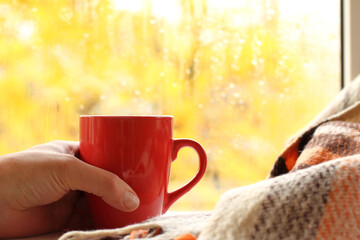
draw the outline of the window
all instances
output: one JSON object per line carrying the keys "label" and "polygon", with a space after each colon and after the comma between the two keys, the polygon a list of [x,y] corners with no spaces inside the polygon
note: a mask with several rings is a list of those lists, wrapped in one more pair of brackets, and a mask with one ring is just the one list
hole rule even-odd
{"label": "window", "polygon": [[[173,209],[211,209],[223,191],[264,179],[287,139],[315,116],[340,90],[340,0],[304,0],[300,1],[278,0],[134,0],[84,1],[78,0],[58,1],[19,1],[5,1],[0,4],[0,154],[18,151],[33,145],[56,139],[78,140],[78,117],[82,114],[158,114],[175,115],[175,138],[187,137],[198,140],[207,150],[209,165],[205,178],[189,193],[174,205]],[[195,152],[183,149],[174,165],[172,170],[171,189],[191,178],[197,167]]]}

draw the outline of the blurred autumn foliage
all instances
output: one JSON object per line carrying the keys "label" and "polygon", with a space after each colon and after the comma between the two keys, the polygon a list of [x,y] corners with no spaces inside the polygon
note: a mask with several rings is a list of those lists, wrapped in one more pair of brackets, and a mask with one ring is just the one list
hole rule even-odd
{"label": "blurred autumn foliage", "polygon": [[[230,188],[252,183],[264,179],[286,140],[316,115],[340,89],[340,33],[339,0],[296,1],[268,0],[123,0],[102,1],[95,0],[6,0],[0,2],[0,154],[18,151],[36,144],[57,139],[78,140],[78,119],[81,114],[125,115],[136,114],[163,114],[175,116],[175,138],[192,138],[198,140],[207,151],[209,162],[208,170],[203,181],[176,205],[173,209],[211,209],[221,193]],[[180,154],[172,169],[171,188],[175,188],[192,177],[197,167],[196,156],[193,151],[185,149]]]}

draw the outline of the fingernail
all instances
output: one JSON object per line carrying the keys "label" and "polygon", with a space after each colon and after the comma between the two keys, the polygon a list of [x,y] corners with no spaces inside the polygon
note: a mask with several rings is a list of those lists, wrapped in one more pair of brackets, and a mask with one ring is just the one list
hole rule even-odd
{"label": "fingernail", "polygon": [[131,211],[136,209],[138,207],[140,202],[138,197],[132,192],[130,191],[126,191],[123,198],[123,204],[127,209]]}

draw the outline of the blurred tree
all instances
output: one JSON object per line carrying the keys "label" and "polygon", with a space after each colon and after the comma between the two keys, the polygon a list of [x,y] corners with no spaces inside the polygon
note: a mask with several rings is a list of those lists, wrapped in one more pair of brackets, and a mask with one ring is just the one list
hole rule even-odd
{"label": "blurred tree", "polygon": [[[88,1],[78,0],[40,0],[30,1],[11,0],[0,2],[0,153],[17,151],[32,145],[56,139],[78,140],[78,117],[82,114],[167,114],[175,116],[175,137],[187,137],[197,139],[208,150],[209,166],[206,177],[198,187],[174,207],[179,208],[210,209],[221,193],[228,189],[264,179],[287,138],[309,121],[338,91],[340,86],[339,9],[339,0],[318,0],[315,5],[311,0],[295,1],[267,0],[131,0]],[[198,165],[193,151],[183,150],[173,167],[171,187],[174,188],[192,176]]]}

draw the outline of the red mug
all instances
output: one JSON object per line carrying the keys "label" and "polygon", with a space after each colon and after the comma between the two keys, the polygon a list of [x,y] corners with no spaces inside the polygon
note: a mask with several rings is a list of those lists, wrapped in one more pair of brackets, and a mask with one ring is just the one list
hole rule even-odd
{"label": "red mug", "polygon": [[[90,210],[92,214],[94,223],[96,228],[116,228],[139,222],[165,213],[173,203],[196,185],[204,175],[207,163],[206,153],[198,142],[188,139],[172,139],[173,125],[173,116],[80,116],[80,158],[87,163],[114,173],[126,182],[138,195],[140,202],[139,208],[132,212],[123,212],[111,207],[100,198],[91,194],[87,194]],[[186,146],[195,149],[199,157],[199,169],[195,176],[186,184],[173,192],[168,193],[168,186],[171,164],[176,158],[179,150]]]}

